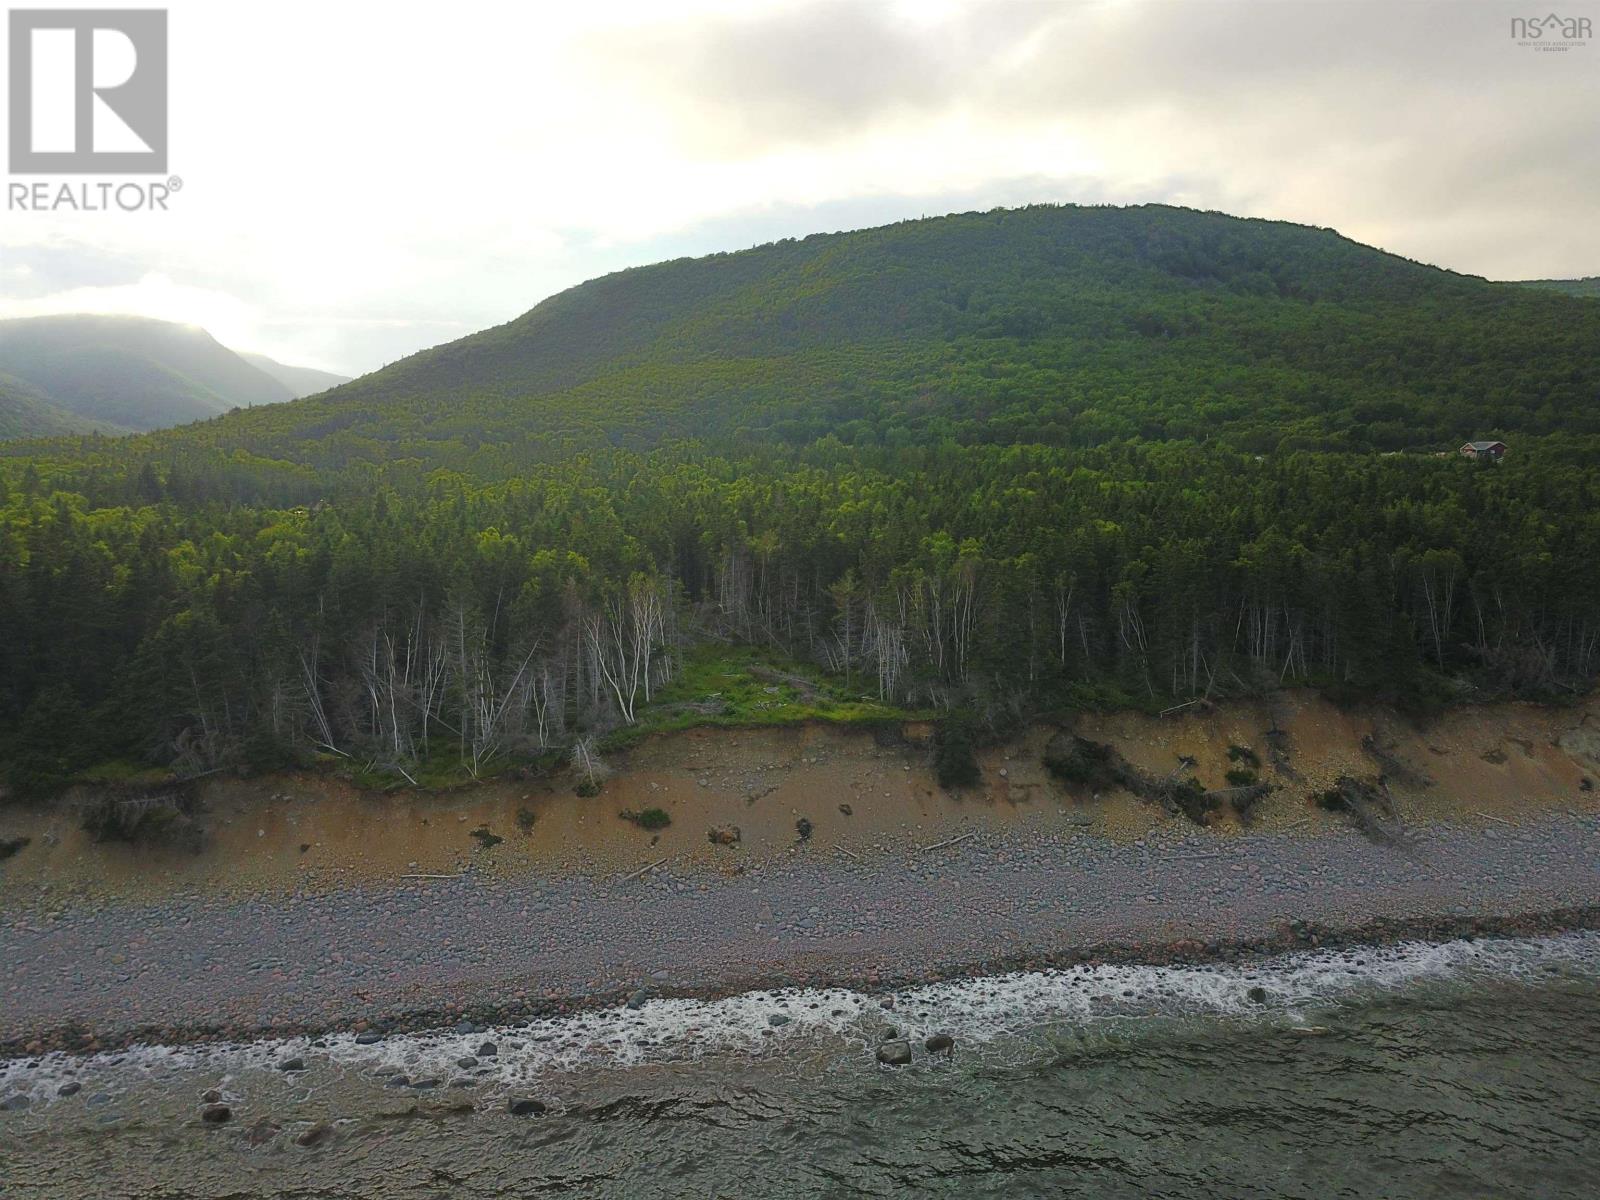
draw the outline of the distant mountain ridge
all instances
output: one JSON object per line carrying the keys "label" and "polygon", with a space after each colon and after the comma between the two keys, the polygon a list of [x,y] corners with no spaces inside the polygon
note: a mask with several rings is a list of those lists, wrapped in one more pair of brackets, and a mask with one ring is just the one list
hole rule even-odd
{"label": "distant mountain ridge", "polygon": [[352,378],[314,368],[285,365],[262,354],[238,351],[239,356],[245,361],[277,381],[289,390],[296,399],[319,393],[350,382]]}
{"label": "distant mountain ridge", "polygon": [[151,430],[216,416],[234,408],[283,402],[345,382],[342,377],[306,368],[289,367],[262,356],[243,356],[221,345],[203,329],[148,318],[83,314],[0,320],[0,375],[11,384],[0,392],[0,439],[89,432],[117,433]]}

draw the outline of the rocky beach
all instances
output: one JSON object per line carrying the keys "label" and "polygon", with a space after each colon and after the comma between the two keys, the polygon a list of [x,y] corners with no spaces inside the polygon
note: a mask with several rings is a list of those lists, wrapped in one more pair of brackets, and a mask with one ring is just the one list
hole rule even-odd
{"label": "rocky beach", "polygon": [[[210,843],[201,853],[92,844],[59,812],[20,826],[28,845],[0,868],[0,1042],[13,1053],[356,1029],[410,1029],[465,1020],[483,1023],[652,995],[711,996],[780,983],[839,984],[876,989],[991,970],[1095,961],[1189,961],[1323,944],[1481,931],[1523,932],[1589,924],[1600,901],[1600,811],[1589,788],[1590,712],[1513,706],[1450,716],[1423,729],[1380,712],[1350,715],[1306,694],[1270,710],[1251,705],[1170,719],[1099,717],[1079,727],[1152,772],[1176,763],[1204,778],[1272,729],[1271,793],[1246,821],[1220,813],[1203,828],[1138,797],[1062,786],[1041,764],[1056,730],[1040,728],[983,754],[983,787],[950,793],[933,782],[918,727],[887,737],[836,729],[705,730],[655,739],[622,758],[599,797],[579,797],[558,781],[504,782],[449,796],[364,796],[310,779],[218,782],[204,805]],[[1391,797],[1393,818],[1375,831],[1315,802],[1327,780],[1364,769]],[[671,825],[651,834],[614,815],[653,804],[671,814]]]}
{"label": "rocky beach", "polygon": [[1105,960],[1173,961],[1432,932],[1528,932],[1594,921],[1600,877],[1600,819],[1562,815],[1510,829],[1430,828],[1400,847],[1375,846],[1358,834],[1251,835],[1222,840],[1143,838],[1124,844],[1101,840],[976,839],[910,856],[891,850],[853,861],[822,850],[727,877],[658,873],[639,878],[508,881],[467,876],[256,899],[177,898],[165,903],[88,908],[55,916],[8,912],[0,935],[1,1037],[12,1052],[300,1033],[333,1029],[408,1029],[463,1019],[488,1023],[635,995],[717,995],[757,986],[838,984],[876,989],[990,970]]}

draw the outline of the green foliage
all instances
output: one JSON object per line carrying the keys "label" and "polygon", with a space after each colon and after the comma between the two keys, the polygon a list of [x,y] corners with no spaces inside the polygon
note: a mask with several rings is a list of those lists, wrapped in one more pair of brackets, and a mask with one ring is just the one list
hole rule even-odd
{"label": "green foliage", "polygon": [[654,832],[664,828],[671,824],[671,817],[665,810],[658,807],[652,807],[640,811],[624,810],[618,815],[623,819],[635,824],[646,831]]}
{"label": "green foliage", "polygon": [[64,788],[90,757],[88,731],[80,703],[70,686],[58,681],[41,689],[26,709],[4,767],[6,781],[20,799],[47,798]]}
{"label": "green foliage", "polygon": [[1247,787],[1252,786],[1259,782],[1259,777],[1256,770],[1246,767],[1234,767],[1227,770],[1225,777],[1228,784],[1232,787]]}

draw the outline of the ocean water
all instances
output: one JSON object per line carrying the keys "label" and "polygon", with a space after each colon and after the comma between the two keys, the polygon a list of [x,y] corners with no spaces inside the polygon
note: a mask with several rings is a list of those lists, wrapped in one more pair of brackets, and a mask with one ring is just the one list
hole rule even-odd
{"label": "ocean water", "polygon": [[[1249,965],[1097,968],[949,981],[878,997],[842,990],[764,991],[712,1002],[669,1000],[475,1033],[442,1031],[358,1045],[352,1036],[189,1048],[144,1047],[88,1059],[60,1056],[0,1063],[0,1098],[27,1096],[27,1107],[0,1114],[0,1196],[307,1197],[571,1196],[663,1197],[956,1196],[1210,1197],[1600,1197],[1600,934],[1574,933],[1545,938],[1467,941],[1293,954]],[[916,1047],[910,1067],[879,1066],[874,1051],[890,1027]],[[233,1116],[222,1126],[200,1120],[205,1091],[218,1089]],[[955,1038],[953,1054],[928,1054],[922,1042],[936,1032]],[[512,1116],[513,1099],[537,1099],[544,1113]]]}

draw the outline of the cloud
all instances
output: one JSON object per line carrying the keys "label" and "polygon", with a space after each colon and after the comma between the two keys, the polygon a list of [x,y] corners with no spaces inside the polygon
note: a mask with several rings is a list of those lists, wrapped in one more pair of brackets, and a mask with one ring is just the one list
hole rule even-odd
{"label": "cloud", "polygon": [[229,5],[171,0],[173,165],[187,183],[170,214],[9,214],[0,232],[0,311],[128,303],[252,339],[241,347],[352,373],[515,316],[554,291],[620,267],[800,234],[1028,201],[1167,202],[1322,225],[1413,258],[1500,278],[1600,273],[1600,224],[1591,219],[1600,170],[1600,41],[1566,54],[1532,53],[1509,37],[1509,5],[1340,2],[913,0],[689,0],[683,5],[517,6],[462,0],[427,28],[384,19],[380,5],[284,0],[269,23]]}
{"label": "cloud", "polygon": [[33,299],[72,290],[126,285],[137,281],[143,271],[137,261],[114,250],[82,242],[63,240],[21,244],[0,250],[0,301]]}
{"label": "cloud", "polygon": [[784,146],[870,133],[876,124],[897,117],[946,113],[959,108],[986,71],[1003,70],[1005,57],[1060,12],[1054,3],[1004,3],[949,9],[936,21],[909,20],[909,10],[867,0],[833,0],[761,16],[744,13],[688,25],[663,25],[585,38],[580,51],[597,74],[615,74],[631,87],[681,110],[677,132],[690,148],[731,157],[764,153]]}

